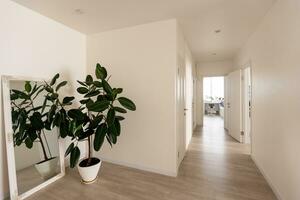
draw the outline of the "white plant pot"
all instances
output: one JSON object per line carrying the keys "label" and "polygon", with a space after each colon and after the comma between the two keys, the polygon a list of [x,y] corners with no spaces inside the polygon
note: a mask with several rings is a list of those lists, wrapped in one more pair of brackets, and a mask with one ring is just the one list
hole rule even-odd
{"label": "white plant pot", "polygon": [[78,170],[84,184],[89,184],[93,183],[97,180],[98,174],[102,161],[100,159],[92,157],[92,165],[86,167],[85,162],[88,160],[86,159],[82,160],[79,164],[78,166]]}
{"label": "white plant pot", "polygon": [[39,173],[42,177],[44,179],[49,179],[49,178],[54,176],[57,173],[58,159],[59,158],[55,157],[51,159],[40,163],[35,164],[35,167]]}

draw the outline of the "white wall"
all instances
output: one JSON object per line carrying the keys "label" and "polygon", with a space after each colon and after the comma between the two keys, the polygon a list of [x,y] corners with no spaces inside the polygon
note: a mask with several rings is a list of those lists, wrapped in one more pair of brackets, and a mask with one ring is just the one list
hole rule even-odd
{"label": "white wall", "polygon": [[88,73],[94,74],[95,64],[98,62],[106,66],[108,71],[112,76],[110,80],[113,86],[124,88],[124,95],[129,97],[136,103],[137,109],[135,112],[130,112],[126,115],[126,119],[122,125],[122,132],[117,145],[111,149],[107,143],[96,155],[105,160],[124,165],[169,175],[176,175],[175,118],[175,85],[176,63],[176,20],[169,20],[110,31],[88,36],[87,39],[87,53]]}
{"label": "white wall", "polygon": [[201,77],[208,76],[224,76],[228,74],[230,72],[234,70],[234,65],[232,60],[223,60],[225,61],[207,62],[201,62],[197,64],[197,70],[198,76],[203,76]]}
{"label": "white wall", "polygon": [[[51,78],[55,73],[60,72],[63,77],[74,83],[76,79],[80,79],[85,75],[86,53],[86,37],[82,34],[68,28],[17,4],[8,0],[0,0],[0,25],[1,29],[0,34],[0,75],[9,75],[30,76],[46,78]],[[8,195],[8,183],[4,133],[3,120],[3,114],[0,109],[1,116],[0,153],[0,200]],[[0,102],[2,106],[2,97]]]}
{"label": "white wall", "polygon": [[300,95],[299,91],[300,79],[299,55],[300,51],[300,1],[296,0],[278,0],[266,16],[256,31],[250,38],[240,52],[236,59],[236,66],[242,66],[250,60],[252,67],[253,93],[252,134],[252,156],[255,161],[270,183],[280,199],[287,200],[296,200],[300,199],[300,159],[299,155],[300,149],[299,119],[300,113]]}
{"label": "white wall", "polygon": [[196,106],[194,103],[196,100],[196,87],[194,87],[194,80],[196,81],[197,78],[196,73],[196,67],[193,58],[192,54],[188,46],[183,33],[180,26],[177,24],[177,72],[176,81],[177,85],[176,90],[176,136],[177,158],[177,170],[180,164],[184,157],[187,149],[192,137],[193,131],[196,112]]}

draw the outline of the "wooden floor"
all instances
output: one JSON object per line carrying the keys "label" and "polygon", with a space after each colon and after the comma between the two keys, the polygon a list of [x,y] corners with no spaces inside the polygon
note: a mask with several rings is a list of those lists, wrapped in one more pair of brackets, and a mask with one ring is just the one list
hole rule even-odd
{"label": "wooden floor", "polygon": [[206,200],[272,200],[277,199],[249,156],[249,147],[237,142],[226,134],[223,128],[221,119],[214,117],[205,117],[204,127],[196,130],[194,134],[186,156],[181,165],[179,172],[178,177],[170,177],[107,163],[103,163],[101,170],[100,179],[97,183],[90,185],[83,185],[79,182],[79,178],[78,174],[75,170],[69,171],[67,176],[32,196],[28,199],[45,200],[93,200],[97,199],[108,200]]}

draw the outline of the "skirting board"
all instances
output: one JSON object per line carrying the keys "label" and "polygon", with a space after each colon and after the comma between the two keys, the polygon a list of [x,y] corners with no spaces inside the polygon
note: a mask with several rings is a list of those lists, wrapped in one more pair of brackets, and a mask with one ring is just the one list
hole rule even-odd
{"label": "skirting board", "polygon": [[120,161],[113,160],[108,158],[100,157],[99,157],[101,160],[106,162],[114,164],[123,166],[140,170],[145,171],[151,172],[153,173],[160,174],[173,177],[177,177],[177,172],[172,172],[156,169],[134,164]]}
{"label": "skirting board", "polygon": [[279,193],[279,192],[271,181],[271,180],[267,175],[263,169],[258,163],[257,161],[251,153],[251,158],[255,164],[256,166],[259,170],[263,176],[264,177],[271,188],[278,200],[283,200],[283,199]]}

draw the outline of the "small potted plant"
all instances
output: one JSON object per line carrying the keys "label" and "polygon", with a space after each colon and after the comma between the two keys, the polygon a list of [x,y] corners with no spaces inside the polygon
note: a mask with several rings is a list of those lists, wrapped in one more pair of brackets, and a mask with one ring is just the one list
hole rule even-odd
{"label": "small potted plant", "polygon": [[[117,143],[117,139],[121,132],[121,121],[125,119],[121,114],[127,113],[127,110],[133,111],[137,110],[135,104],[129,99],[123,96],[120,96],[124,89],[120,88],[113,88],[108,82],[110,77],[108,77],[106,69],[98,63],[95,70],[95,80],[91,75],[87,75],[85,81],[77,81],[80,85],[76,91],[84,97],[80,101],[80,107],[66,111],[61,104],[58,99],[53,109],[55,118],[58,118],[56,125],[60,128],[60,136],[63,138],[70,137],[72,141],[66,151],[65,156],[70,155],[70,167],[73,168],[78,165],[78,169],[82,179],[82,182],[87,184],[96,181],[101,164],[101,159],[92,156],[92,148],[96,151],[100,151],[105,139],[111,146]],[[77,143],[81,141],[87,141],[88,145],[88,157],[79,162],[80,154],[80,150]],[[49,85],[46,91],[53,92],[52,86]],[[70,101],[74,99],[74,97],[69,97]]]}
{"label": "small potted plant", "polygon": [[[20,90],[14,89],[10,90],[10,94],[12,111],[13,134],[14,142],[14,146],[20,146],[23,144],[25,144],[27,148],[32,149],[34,142],[38,142],[41,148],[43,156],[43,160],[35,164],[35,167],[42,177],[46,179],[52,176],[56,173],[58,162],[58,158],[52,156],[51,150],[49,147],[47,139],[47,134],[50,134],[51,132],[45,130],[51,130],[53,129],[51,117],[51,108],[49,112],[49,109],[47,103],[50,99],[52,101],[58,98],[58,94],[57,93],[60,88],[67,84],[66,80],[56,85],[55,84],[56,80],[59,75],[56,75],[56,78],[52,79],[51,83],[41,83],[25,81],[24,90]],[[46,87],[49,84],[54,87],[55,85],[55,91],[56,95],[50,95],[40,96],[44,95]],[[44,101],[40,101],[43,99],[44,97]]]}

